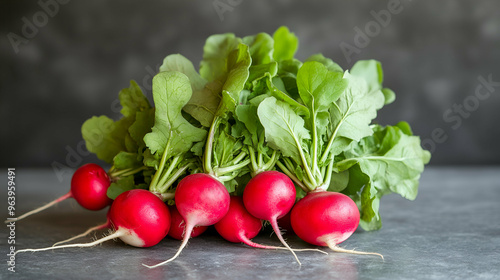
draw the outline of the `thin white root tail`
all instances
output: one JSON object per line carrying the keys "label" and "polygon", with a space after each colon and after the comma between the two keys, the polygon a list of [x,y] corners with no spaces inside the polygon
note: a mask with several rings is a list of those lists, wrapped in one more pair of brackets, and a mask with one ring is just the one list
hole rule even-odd
{"label": "thin white root tail", "polygon": [[383,261],[384,259],[383,255],[375,252],[367,252],[351,250],[346,249],[339,247],[335,244],[331,242],[327,242],[328,247],[332,250],[336,252],[353,254],[364,255],[375,255],[381,257]]}
{"label": "thin white root tail", "polygon": [[[241,241],[245,244],[251,247],[255,248],[264,249],[283,250],[289,250],[289,249],[285,247],[275,246],[261,245],[263,244],[256,243],[249,239],[245,236],[242,233],[240,236]],[[305,251],[315,251],[328,255],[328,253],[319,249],[311,249],[305,248],[307,249],[291,249],[296,252]]]}
{"label": "thin white root tail", "polygon": [[167,260],[163,262],[159,263],[155,265],[151,265],[141,264],[144,266],[148,268],[155,268],[166,264],[176,259],[180,254],[184,248],[187,244],[190,237],[191,236],[194,225],[192,225],[188,223],[186,223],[185,231],[182,243],[181,244],[181,245],[174,256]]}
{"label": "thin white root tail", "polygon": [[72,248],[77,247],[81,248],[88,247],[92,247],[109,240],[121,237],[122,236],[127,232],[119,230],[112,234],[104,237],[93,242],[89,243],[76,244],[72,244],[57,246],[43,248],[37,249],[24,249],[16,251],[14,255],[24,252],[35,252],[51,250],[57,249],[68,248]]}
{"label": "thin white root tail", "polygon": [[[316,249],[309,249],[305,248],[307,249],[293,249],[291,250],[299,252],[306,251],[313,251],[318,252],[323,254],[328,255],[328,252],[322,251],[324,250]],[[287,249],[285,248],[280,248],[280,247],[277,249]]]}
{"label": "thin white root tail", "polygon": [[68,193],[44,205],[40,207],[26,213],[16,218],[10,218],[6,220],[5,219],[5,223],[14,222],[21,220],[31,215],[35,214],[44,210],[68,198],[72,197],[72,196],[71,192],[68,192]]}
{"label": "thin white root tail", "polygon": [[296,260],[299,265],[301,266],[301,263],[294,251],[286,242],[283,238],[280,232],[276,219],[274,219],[270,221],[272,227],[274,231],[277,235],[282,244],[292,253]]}
{"label": "thin white root tail", "polygon": [[93,227],[90,228],[86,231],[85,232],[62,241],[57,242],[52,245],[53,247],[62,244],[67,243],[76,239],[87,236],[89,234],[94,231],[106,228],[109,224],[109,222],[106,222],[106,223]]}

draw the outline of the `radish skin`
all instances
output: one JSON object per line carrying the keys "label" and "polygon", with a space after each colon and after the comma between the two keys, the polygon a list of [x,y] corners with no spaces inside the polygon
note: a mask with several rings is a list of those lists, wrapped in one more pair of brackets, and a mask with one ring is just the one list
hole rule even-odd
{"label": "radish skin", "polygon": [[295,202],[296,192],[294,184],[289,177],[282,173],[275,171],[265,171],[258,174],[249,181],[246,186],[243,193],[243,200],[245,207],[250,214],[260,219],[269,221],[274,231],[281,242],[294,256],[297,262],[302,265],[295,253],[285,241],[282,236],[277,223],[278,219],[286,215],[292,208]]}
{"label": "radish skin", "polygon": [[383,259],[381,254],[370,252],[363,252],[344,249],[337,246],[351,236],[358,227],[360,218],[359,210],[353,200],[349,197],[340,193],[324,191],[316,191],[309,193],[303,198],[296,203],[291,212],[291,222],[294,232],[303,240],[311,244],[319,246],[328,246],[332,251],[356,254],[366,254],[379,256]]}
{"label": "radish skin", "polygon": [[262,228],[262,221],[259,219],[251,215],[244,207],[242,197],[231,196],[230,205],[228,212],[219,222],[214,225],[217,232],[226,240],[230,242],[237,243],[242,242],[252,247],[262,248],[267,246],[255,246],[255,244],[248,241],[258,235]]}
{"label": "radish skin", "polygon": [[225,186],[213,177],[207,174],[201,173],[195,173],[187,176],[180,181],[175,192],[175,201],[177,209],[186,223],[186,230],[181,245],[175,255],[166,261],[151,266],[144,264],[143,265],[149,268],[153,268],[164,265],[176,259],[180,254],[186,245],[195,226],[209,226],[215,224],[225,216],[228,211],[230,202],[230,196]]}
{"label": "radish skin", "polygon": [[73,198],[83,207],[89,210],[95,210],[93,211],[101,210],[111,204],[112,200],[107,195],[107,190],[111,183],[111,181],[105,170],[97,164],[89,163],[78,168],[72,176],[71,184],[71,188],[69,192],[54,200],[38,208],[28,212],[16,218],[7,220],[4,223],[21,220],[29,216],[42,211],[60,202],[69,198]]}
{"label": "radish skin", "polygon": [[[175,206],[170,206],[167,208],[169,208],[171,215],[171,224],[170,229],[168,235],[169,236],[177,240],[183,240],[184,235],[186,231],[185,223],[184,220],[180,214]],[[193,228],[190,238],[191,237],[192,238],[200,235],[205,232],[208,228],[207,226],[197,226]]]}
{"label": "radish skin", "polygon": [[149,191],[141,189],[135,189],[124,192],[115,199],[110,208],[108,217],[115,232],[105,237],[90,243],[61,245],[57,246],[38,249],[28,249],[18,250],[15,254],[23,252],[34,252],[65,248],[80,247],[91,247],[111,239],[119,238],[125,243],[137,247],[150,247],[159,243],[167,234],[170,227],[170,214],[167,206],[161,199]]}
{"label": "radish skin", "polygon": [[[259,219],[253,216],[245,209],[242,197],[231,196],[230,206],[227,214],[217,223],[214,226],[217,232],[227,241],[235,243],[243,243],[251,247],[262,249],[272,249],[276,250],[280,249],[284,250],[288,250],[287,248],[283,247],[262,245],[254,242],[251,239],[257,236],[262,228],[262,220]],[[327,253],[317,249],[295,249],[295,251],[317,251],[326,254]]]}

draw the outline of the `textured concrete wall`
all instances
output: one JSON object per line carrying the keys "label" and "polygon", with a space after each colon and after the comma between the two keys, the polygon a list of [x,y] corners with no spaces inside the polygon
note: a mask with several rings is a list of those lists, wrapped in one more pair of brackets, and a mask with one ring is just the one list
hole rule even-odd
{"label": "textured concrete wall", "polygon": [[381,111],[377,119],[382,124],[394,123],[400,120],[408,121],[432,151],[434,164],[500,164],[499,128],[500,112],[500,1],[257,1],[243,0],[165,1],[14,1],[1,2],[0,32],[0,124],[2,154],[0,166],[48,166],[55,161],[68,165],[73,162],[95,161],[95,157],[85,155],[78,145],[81,140],[80,125],[92,115],[119,116],[115,101],[119,90],[128,86],[129,80],[134,78],[145,90],[150,87],[151,78],[166,55],[179,52],[197,64],[201,59],[204,40],[213,33],[234,32],[240,37],[263,31],[271,33],[280,25],[286,25],[301,39],[297,58],[302,59],[319,51],[348,69],[356,60],[373,58],[382,62],[385,72],[385,85],[397,93],[397,101]]}

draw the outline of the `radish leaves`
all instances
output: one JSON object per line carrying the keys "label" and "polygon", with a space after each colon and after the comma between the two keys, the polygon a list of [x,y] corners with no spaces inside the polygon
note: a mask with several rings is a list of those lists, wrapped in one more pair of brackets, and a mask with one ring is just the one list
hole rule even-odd
{"label": "radish leaves", "polygon": [[[424,167],[430,160],[430,153],[421,148],[419,137],[408,134],[408,123],[399,123],[398,125],[385,127],[375,126],[373,135],[364,138],[359,142],[354,142],[343,154],[343,160],[337,162],[334,169],[341,171],[349,169],[350,181],[344,193],[350,195],[360,208],[361,216],[361,226],[368,230],[378,229],[381,225],[381,220],[378,211],[380,198],[384,195],[390,193],[396,193],[412,201],[417,197],[419,179]],[[355,168],[349,168],[355,164]]]}
{"label": "radish leaves", "polygon": [[171,71],[169,72],[161,72],[153,78],[153,96],[156,106],[154,127],[152,127],[152,131],[144,136],[144,140],[150,151],[158,161],[158,164],[155,166],[157,170],[153,178],[150,186],[150,190],[162,194],[166,193],[168,189],[190,166],[193,162],[185,158],[185,154],[190,151],[194,143],[203,141],[206,136],[206,130],[191,125],[182,115],[182,107],[188,102],[191,97],[192,91],[190,80],[186,75],[179,72]]}

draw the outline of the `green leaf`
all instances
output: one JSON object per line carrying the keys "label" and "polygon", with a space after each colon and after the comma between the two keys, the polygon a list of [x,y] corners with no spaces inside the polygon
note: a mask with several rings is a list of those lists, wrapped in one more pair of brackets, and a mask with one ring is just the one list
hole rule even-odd
{"label": "green leaf", "polygon": [[239,93],[243,90],[249,75],[249,69],[251,62],[251,58],[248,49],[248,45],[240,44],[236,49],[229,53],[227,60],[227,74],[223,80],[222,95],[221,102],[218,109],[217,108],[216,116],[224,116],[230,112],[234,112],[236,106],[239,100]]}
{"label": "green leaf", "polygon": [[[353,146],[344,153],[347,159],[353,159],[357,161],[361,169],[361,171],[369,176],[374,187],[380,190],[388,190],[397,193],[406,198],[412,200],[416,198],[418,187],[418,180],[424,169],[424,165],[430,161],[430,153],[421,148],[419,137],[407,135],[397,127],[388,126],[382,129],[379,126],[374,136],[365,138],[358,144]],[[369,144],[372,139],[376,139],[377,145]],[[365,147],[371,147],[369,150]]]}
{"label": "green leaf", "polygon": [[376,117],[378,109],[382,108],[384,101],[384,97],[381,91],[376,91],[370,92],[365,81],[361,78],[353,76],[346,72],[344,78],[348,81],[348,85],[337,101],[331,106],[330,113],[330,129],[331,133],[330,140],[331,145],[330,150],[325,152],[333,156],[338,154],[344,150],[352,140],[357,141],[364,137],[371,135],[373,132],[370,126],[371,121]]}
{"label": "green leaf", "polygon": [[206,127],[210,127],[221,101],[221,95],[220,97],[221,87],[220,83],[216,82],[206,83],[205,87],[200,90],[194,90],[190,100],[184,107],[183,110],[193,117],[195,119],[202,125]]}
{"label": "green leaf", "polygon": [[349,181],[349,172],[347,169],[346,171],[340,172],[339,173],[335,172],[332,173],[330,184],[327,190],[329,191],[336,192],[340,192],[347,188]]}
{"label": "green leaf", "polygon": [[289,59],[293,58],[298,47],[298,38],[294,34],[290,32],[288,28],[284,26],[278,28],[273,35],[274,43],[274,50],[273,57],[275,61],[280,61]]}
{"label": "green leaf", "polygon": [[[265,76],[253,82],[254,86],[253,87],[254,91],[252,94],[253,97],[251,101],[256,100],[256,96],[267,94],[274,97],[278,100],[282,101],[290,105],[294,111],[295,111],[300,115],[309,116],[309,112],[308,108],[301,104],[291,97],[285,93],[282,89],[284,89],[281,78],[276,77],[272,78],[268,72]],[[257,104],[264,99],[260,99]]]}
{"label": "green leaf", "polygon": [[152,154],[149,148],[147,148],[143,153],[143,162],[145,166],[152,167],[156,170],[157,170],[160,162],[160,157],[156,154]]}
{"label": "green leaf", "polygon": [[113,160],[114,166],[117,169],[122,169],[137,168],[142,166],[142,156],[140,156],[136,153],[121,151],[115,156]]}
{"label": "green leaf", "polygon": [[369,231],[381,229],[382,225],[381,217],[379,213],[380,201],[382,195],[377,189],[372,187],[369,183],[362,191],[360,195],[360,201],[361,199],[360,208],[360,225],[364,230]]}
{"label": "green leaf", "polygon": [[297,75],[298,71],[302,66],[303,63],[297,59],[291,59],[289,60],[284,60],[279,62],[278,75],[279,79],[281,79],[283,85],[283,89],[280,89],[291,97],[299,101],[300,99],[298,92],[297,83],[296,78],[297,80]]}
{"label": "green leaf", "polygon": [[214,151],[215,149],[214,155],[215,165],[219,167],[225,167],[229,165],[236,155],[240,153],[243,146],[242,142],[237,139],[230,134],[230,129],[229,125],[225,124],[219,126],[218,134],[216,136],[216,140],[214,143]]}
{"label": "green leaf", "polygon": [[107,196],[111,199],[113,200],[122,193],[129,190],[135,189],[134,177],[135,176],[132,175],[122,178],[116,182],[112,182],[109,187],[107,191]]}
{"label": "green leaf", "polygon": [[[382,225],[378,211],[380,198],[384,195],[391,193],[396,193],[411,201],[416,198],[418,191],[419,178],[424,169],[424,165],[430,161],[430,153],[420,147],[420,137],[408,135],[397,126],[390,126],[384,127],[376,126],[374,135],[363,138],[359,143],[353,142],[344,153],[345,159],[337,164],[337,168],[347,161],[354,165],[349,169],[350,179],[348,187],[343,191],[352,197],[359,204],[363,228],[368,230],[377,229]],[[346,169],[345,165],[339,169]]]}
{"label": "green leaf", "polygon": [[299,94],[302,100],[311,112],[312,116],[318,115],[316,113],[327,111],[330,107],[339,97],[347,86],[347,82],[343,78],[343,73],[329,71],[322,63],[311,61],[303,64],[299,70],[297,76],[297,83]]}
{"label": "green leaf", "polygon": [[381,89],[381,85],[383,81],[383,73],[381,63],[375,60],[360,60],[355,63],[351,69],[350,73],[354,76],[360,77],[366,80],[369,92]]}
{"label": "green leaf", "polygon": [[140,147],[146,147],[143,139],[146,134],[150,132],[154,124],[155,114],[155,108],[151,108],[144,111],[138,111],[136,114],[135,121],[128,129],[130,136]]}
{"label": "green leaf", "polygon": [[210,36],[206,41],[203,50],[203,59],[200,64],[200,75],[206,80],[210,82],[225,76],[229,72],[228,61],[229,54],[241,43],[241,39],[230,33],[218,34]]}
{"label": "green leaf", "polygon": [[91,152],[97,155],[98,158],[110,164],[113,162],[113,158],[121,151],[126,151],[125,141],[124,140],[128,132],[128,128],[131,120],[124,118],[116,122],[106,116],[101,116],[97,117],[95,116],[85,121],[81,128],[82,136],[86,143],[86,148]]}
{"label": "green leaf", "polygon": [[310,139],[309,131],[304,126],[304,120],[287,104],[277,100],[273,97],[269,97],[260,103],[258,110],[258,115],[261,123],[264,127],[266,140],[273,149],[281,151],[285,157],[290,157],[297,162],[301,161],[300,153],[305,140]]}
{"label": "green leaf", "polygon": [[188,122],[182,115],[181,111],[184,105],[189,101],[192,91],[189,79],[186,75],[179,72],[161,72],[153,78],[153,96],[156,108],[155,113],[155,123],[151,132],[145,135],[144,140],[146,144],[152,153],[160,155],[166,152],[170,157],[182,154],[190,150],[193,143],[203,141],[207,132],[203,129],[195,127]]}
{"label": "green leaf", "polygon": [[274,77],[277,73],[278,69],[278,65],[276,62],[272,62],[267,64],[252,65],[249,69],[249,75],[248,79],[246,83],[246,88],[249,89],[254,89],[256,83],[267,75],[271,76],[269,77]]}
{"label": "green leaf", "polygon": [[189,79],[193,89],[193,91],[202,89],[207,82],[195,69],[191,61],[185,57],[179,54],[172,54],[174,55],[169,55],[164,59],[163,64],[159,67],[160,72],[166,72],[173,71],[180,72],[186,75]]}
{"label": "green leaf", "polygon": [[395,94],[391,89],[387,88],[383,88],[382,91],[383,95],[384,93],[385,103],[386,105],[391,103],[395,101]]}
{"label": "green leaf", "polygon": [[160,68],[160,71],[176,71],[185,74],[189,79],[192,89],[192,95],[190,99],[183,109],[185,111],[204,126],[209,127],[215,115],[217,109],[221,100],[220,93],[222,86],[220,83],[216,82],[209,83],[197,73],[191,61],[179,54],[170,55],[165,58],[163,64]]}
{"label": "green leaf", "polygon": [[258,121],[258,117],[257,112],[258,104],[256,105],[238,105],[235,112],[238,120],[243,123],[246,129],[250,133],[246,134],[242,134],[250,138],[251,143],[246,143],[253,146],[258,144],[258,137],[264,129],[260,122]]}
{"label": "green leaf", "polygon": [[119,94],[119,98],[122,108],[120,112],[123,116],[127,118],[131,118],[135,119],[136,112],[144,111],[151,108],[149,102],[136,82],[132,80],[129,88],[122,89]]}
{"label": "green leaf", "polygon": [[403,121],[400,122],[395,125],[395,126],[399,128],[403,133],[407,135],[412,136],[413,134],[412,130],[410,126],[407,122]]}
{"label": "green leaf", "polygon": [[196,156],[201,157],[203,155],[203,151],[205,143],[203,142],[198,142],[193,145],[190,151]]}
{"label": "green leaf", "polygon": [[322,54],[314,54],[305,60],[305,62],[314,61],[322,63],[328,70],[334,72],[338,72],[342,73],[344,72],[342,68],[336,63],[332,60],[323,56]]}
{"label": "green leaf", "polygon": [[252,65],[268,64],[272,61],[274,42],[273,38],[267,33],[259,33],[259,34],[251,36],[244,37],[242,41],[245,44],[249,46],[249,50],[251,57],[252,61]]}
{"label": "green leaf", "polygon": [[375,60],[362,60],[355,63],[350,71],[352,75],[365,79],[367,83],[368,88],[369,92],[381,90],[384,95],[385,101],[384,103],[387,104],[392,103],[395,99],[395,95],[393,91],[387,88],[382,89],[383,76],[383,72],[382,68],[381,63]]}

